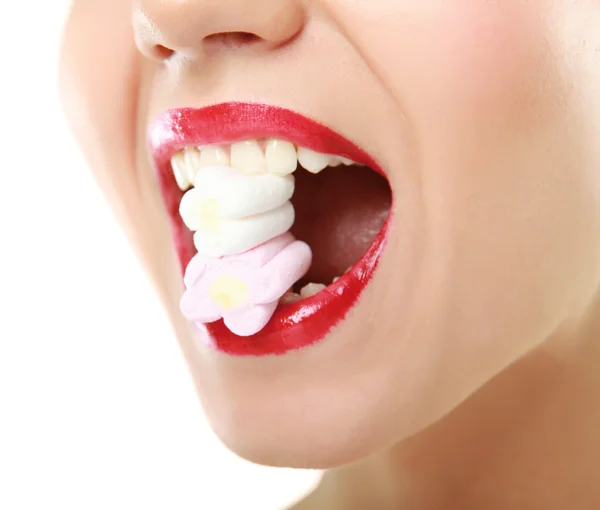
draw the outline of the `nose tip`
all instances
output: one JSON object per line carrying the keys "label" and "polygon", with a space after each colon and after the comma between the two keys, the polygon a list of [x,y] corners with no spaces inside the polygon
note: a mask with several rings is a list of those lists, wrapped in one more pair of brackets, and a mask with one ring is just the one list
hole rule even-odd
{"label": "nose tip", "polygon": [[210,46],[220,45],[225,47],[259,45],[265,48],[277,48],[292,40],[302,29],[305,19],[305,11],[301,0],[134,0],[133,23],[137,47],[143,54],[156,60],[164,60],[175,54],[180,54],[190,57],[198,56]]}

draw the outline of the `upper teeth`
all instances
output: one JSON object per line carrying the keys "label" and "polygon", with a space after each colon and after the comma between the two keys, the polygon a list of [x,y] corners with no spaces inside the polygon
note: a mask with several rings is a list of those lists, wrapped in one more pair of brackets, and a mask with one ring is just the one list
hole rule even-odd
{"label": "upper teeth", "polygon": [[318,173],[329,166],[348,165],[354,165],[358,163],[342,156],[321,153],[302,147],[298,147],[287,141],[278,139],[269,139],[264,141],[252,140],[237,142],[227,145],[211,145],[198,148],[194,147],[189,147],[175,154],[171,159],[172,167],[177,184],[184,191],[194,184],[199,169],[206,166],[231,166],[243,174],[250,175],[270,174],[281,176],[293,173],[297,168],[298,163],[308,171],[314,173]]}
{"label": "upper teeth", "polygon": [[296,170],[298,161],[296,149],[294,145],[289,142],[273,139],[272,139],[267,142],[265,152],[265,157],[266,167],[269,173],[279,175],[288,175]]}
{"label": "upper teeth", "polygon": [[224,150],[223,148],[217,145],[204,147],[202,151],[199,151],[194,148],[187,148],[188,151],[200,155],[198,162],[199,167],[203,166],[220,165],[226,166],[230,164],[229,152]]}
{"label": "upper teeth", "polygon": [[267,168],[264,153],[257,141],[253,140],[234,143],[230,146],[231,158],[231,165],[244,174],[254,175],[267,173]]}
{"label": "upper teeth", "polygon": [[306,148],[300,147],[297,153],[299,162],[304,168],[312,173],[318,173],[327,167],[333,158],[337,163],[338,157],[316,152]]}

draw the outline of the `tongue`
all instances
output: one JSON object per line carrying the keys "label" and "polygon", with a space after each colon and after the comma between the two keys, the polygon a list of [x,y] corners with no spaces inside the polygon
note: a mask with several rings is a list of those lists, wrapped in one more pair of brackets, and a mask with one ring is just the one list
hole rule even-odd
{"label": "tongue", "polygon": [[334,277],[341,275],[365,253],[382,227],[388,215],[391,203],[391,191],[385,178],[366,167],[353,166],[349,167],[342,166],[328,169],[316,175],[300,170],[295,173],[296,183],[295,193],[292,199],[296,212],[296,219],[292,232],[298,239],[306,242],[311,246],[313,253],[313,262],[310,270],[301,283],[312,282],[329,284]]}

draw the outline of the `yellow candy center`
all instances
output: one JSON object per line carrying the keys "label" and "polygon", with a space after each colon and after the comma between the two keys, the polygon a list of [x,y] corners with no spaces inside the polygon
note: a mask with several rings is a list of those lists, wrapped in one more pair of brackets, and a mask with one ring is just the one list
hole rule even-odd
{"label": "yellow candy center", "polygon": [[248,285],[240,279],[235,277],[223,275],[216,279],[211,286],[209,292],[212,300],[221,310],[228,310],[242,305],[248,300],[249,294]]}
{"label": "yellow candy center", "polygon": [[198,206],[199,230],[200,230],[206,233],[218,233],[220,225],[219,210],[219,205],[217,200],[213,198],[209,199],[206,199],[200,202]]}

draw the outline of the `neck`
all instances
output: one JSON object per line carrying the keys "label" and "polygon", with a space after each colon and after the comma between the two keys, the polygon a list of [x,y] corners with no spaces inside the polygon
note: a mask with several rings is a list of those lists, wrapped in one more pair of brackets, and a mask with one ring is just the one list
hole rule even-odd
{"label": "neck", "polygon": [[597,466],[600,461],[600,329],[600,313],[592,318],[563,330],[497,377],[452,413],[427,430],[387,451],[357,463],[326,473],[309,507],[320,510],[388,509],[445,510],[460,508],[466,510],[503,510],[515,508],[531,508],[583,510],[600,507],[600,487],[597,482]]}

